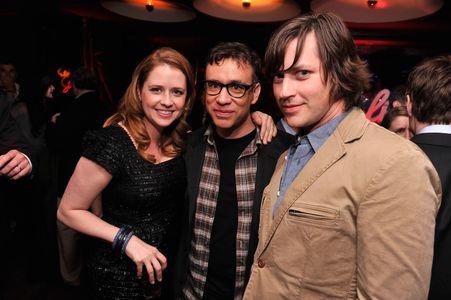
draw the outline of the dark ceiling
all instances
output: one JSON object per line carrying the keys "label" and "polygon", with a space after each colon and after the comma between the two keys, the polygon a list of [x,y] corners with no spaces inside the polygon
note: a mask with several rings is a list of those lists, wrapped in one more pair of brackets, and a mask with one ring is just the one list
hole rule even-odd
{"label": "dark ceiling", "polygon": [[[267,35],[279,25],[278,23],[250,23],[227,21],[210,17],[199,12],[194,20],[182,23],[155,23],[136,20],[124,17],[108,11],[101,6],[99,0],[44,0],[40,1],[18,0],[1,0],[0,5],[0,16],[20,17],[25,16],[43,20],[69,15],[87,18],[91,20],[120,25],[150,37],[171,37],[187,39],[192,38],[196,40],[207,38],[218,38],[246,37],[250,39],[267,39]],[[442,8],[430,16],[402,22],[380,23],[348,23],[349,27],[353,32],[355,38],[361,40],[387,40],[397,42],[394,46],[414,44],[420,47],[423,41],[432,42],[433,46],[438,46],[450,39],[451,33],[451,1],[445,1]],[[295,0],[300,6],[303,12],[310,11],[310,0]],[[192,8],[192,0],[178,0],[188,6]],[[391,46],[388,42],[386,46]]]}
{"label": "dark ceiling", "polygon": [[[20,56],[25,63],[31,63],[42,72],[42,69],[51,69],[61,64],[76,65],[82,63],[83,47],[89,42],[106,71],[107,76],[111,82],[119,82],[113,86],[120,95],[134,66],[142,57],[155,47],[165,45],[174,47],[186,55],[197,69],[202,57],[211,46],[220,41],[234,40],[247,43],[262,55],[271,32],[281,23],[249,23],[220,20],[198,12],[194,20],[182,23],[162,23],[148,22],[126,18],[108,11],[101,6],[99,0],[44,0],[40,1],[18,0],[0,0],[0,33],[3,37],[0,54],[8,51]],[[434,14],[421,18],[402,22],[380,23],[347,23],[353,34],[360,54],[370,62],[370,66],[375,75],[383,78],[387,84],[392,85],[402,81],[411,66],[423,57],[451,51],[451,1],[445,1],[442,8]],[[296,0],[304,12],[310,11],[310,0]],[[192,7],[192,1],[184,0],[185,4]]]}

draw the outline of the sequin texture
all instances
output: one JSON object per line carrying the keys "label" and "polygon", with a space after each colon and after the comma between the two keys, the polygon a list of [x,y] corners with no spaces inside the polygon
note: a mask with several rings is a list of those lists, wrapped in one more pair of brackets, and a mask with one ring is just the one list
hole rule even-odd
{"label": "sequin texture", "polygon": [[[186,174],[183,160],[181,156],[158,164],[153,164],[140,157],[126,132],[118,126],[113,126],[90,132],[84,138],[84,157],[95,162],[112,174],[113,178],[102,194],[103,212],[103,220],[118,227],[126,226],[132,229],[139,238],[158,249],[167,256],[169,265],[172,251],[171,246],[177,238],[175,224],[181,211],[186,183]],[[136,275],[136,266],[132,260],[113,251],[110,243],[96,239],[90,239],[88,243],[87,272],[89,283],[95,299],[142,299],[142,289]]]}

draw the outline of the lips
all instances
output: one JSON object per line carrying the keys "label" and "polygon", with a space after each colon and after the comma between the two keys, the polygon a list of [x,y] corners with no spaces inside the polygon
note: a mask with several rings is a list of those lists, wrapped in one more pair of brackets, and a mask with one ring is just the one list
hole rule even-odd
{"label": "lips", "polygon": [[156,109],[157,113],[162,117],[166,118],[171,117],[174,111],[175,110],[170,110]]}
{"label": "lips", "polygon": [[299,108],[303,106],[305,104],[298,104],[294,105],[295,104],[291,105],[283,105],[281,106],[281,110],[285,113],[291,113],[296,112]]}
{"label": "lips", "polygon": [[233,113],[233,111],[227,110],[214,110],[215,115],[219,118],[226,118],[230,117]]}

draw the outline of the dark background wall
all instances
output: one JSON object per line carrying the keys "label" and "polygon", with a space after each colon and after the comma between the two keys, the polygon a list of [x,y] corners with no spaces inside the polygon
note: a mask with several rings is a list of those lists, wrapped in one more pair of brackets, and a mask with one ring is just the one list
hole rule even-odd
{"label": "dark background wall", "polygon": [[[112,96],[113,101],[117,102],[128,84],[133,69],[140,60],[157,46],[171,46],[183,52],[193,65],[197,73],[202,73],[203,58],[210,47],[221,41],[233,40],[247,43],[262,56],[271,33],[281,23],[245,23],[219,20],[201,14],[193,21],[182,23],[157,23],[134,20],[100,13],[98,1],[45,0],[41,1],[11,0],[2,0],[0,6],[0,57],[12,57],[17,61],[21,81],[35,83],[45,74],[55,73],[57,69],[62,67],[72,69],[85,63],[86,48],[91,49],[97,63],[103,69],[104,81]],[[383,24],[348,24],[355,38],[359,52],[369,63],[374,76],[374,89],[393,87],[403,82],[411,68],[424,57],[442,53],[451,52],[451,11],[449,3],[445,3],[445,8],[433,16],[410,22]],[[259,107],[277,115],[277,110],[272,102],[270,86],[265,89],[263,100],[259,102]]]}

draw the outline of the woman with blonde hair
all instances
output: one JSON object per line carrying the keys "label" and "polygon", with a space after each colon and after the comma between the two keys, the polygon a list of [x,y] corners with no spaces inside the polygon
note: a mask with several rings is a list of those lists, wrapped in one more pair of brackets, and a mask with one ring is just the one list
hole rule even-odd
{"label": "woman with blonde hair", "polygon": [[[163,272],[167,267],[172,234],[177,215],[183,202],[186,173],[181,153],[184,148],[184,140],[190,128],[186,120],[192,107],[195,95],[195,88],[192,67],[185,57],[174,49],[164,47],[156,50],[142,60],[134,70],[131,81],[122,99],[117,112],[106,121],[102,129],[89,132],[84,139],[84,151],[67,186],[58,210],[58,219],[78,231],[94,238],[90,243],[86,267],[90,289],[95,299],[142,299],[145,295],[144,282],[157,283],[163,281]],[[102,194],[103,215],[101,219],[88,210],[98,194]]]}

